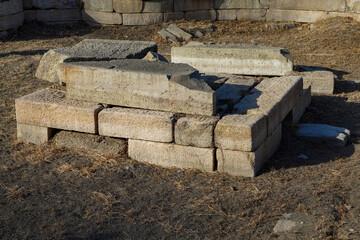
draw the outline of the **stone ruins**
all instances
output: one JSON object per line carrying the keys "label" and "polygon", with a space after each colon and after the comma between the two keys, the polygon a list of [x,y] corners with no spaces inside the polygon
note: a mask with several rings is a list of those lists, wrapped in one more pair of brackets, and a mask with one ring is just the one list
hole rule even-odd
{"label": "stone ruins", "polygon": [[311,86],[303,85],[303,77],[289,74],[293,69],[293,61],[288,50],[277,48],[240,45],[212,45],[203,44],[173,48],[171,54],[172,62],[159,61],[156,43],[150,42],[103,40],[85,40],[72,47],[50,50],[43,57],[36,73],[38,78],[65,85],[67,90],[44,89],[19,98],[15,101],[18,138],[25,142],[38,144],[49,141],[58,130],[72,131],[126,140],[128,144],[127,154],[132,159],[168,167],[193,168],[209,172],[217,171],[239,176],[254,177],[265,163],[275,152],[280,143],[282,135],[282,123],[286,117],[296,124],[311,101]]}

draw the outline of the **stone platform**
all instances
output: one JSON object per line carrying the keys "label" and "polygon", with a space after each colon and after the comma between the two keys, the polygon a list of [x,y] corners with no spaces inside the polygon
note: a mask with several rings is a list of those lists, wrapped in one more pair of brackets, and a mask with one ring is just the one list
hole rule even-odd
{"label": "stone platform", "polygon": [[[311,100],[310,89],[303,89],[303,79],[299,76],[288,76],[273,78],[264,77],[260,78],[228,74],[208,75],[200,75],[196,69],[185,64],[158,62],[151,62],[146,60],[122,59],[124,60],[94,61],[63,63],[58,66],[59,79],[66,84],[66,92],[49,89],[41,90],[16,100],[16,112],[18,127],[18,138],[23,141],[37,144],[48,141],[52,138],[54,130],[65,130],[103,136],[107,138],[121,139],[128,142],[127,155],[136,160],[168,167],[193,168],[209,172],[218,171],[237,176],[254,177],[264,164],[275,152],[281,141],[283,120],[289,115],[295,124],[304,112]],[[136,98],[131,104],[125,104],[122,100],[132,95]],[[170,106],[172,107],[157,108],[153,106]],[[151,101],[145,96],[152,97]]]}

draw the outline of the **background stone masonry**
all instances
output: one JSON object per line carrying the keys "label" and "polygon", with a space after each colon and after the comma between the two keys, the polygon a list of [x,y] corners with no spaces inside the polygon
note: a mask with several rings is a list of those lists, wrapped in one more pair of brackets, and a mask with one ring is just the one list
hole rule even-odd
{"label": "background stone masonry", "polygon": [[102,25],[145,25],[174,20],[184,19],[207,20],[226,20],[247,19],[269,21],[284,21],[313,22],[324,18],[340,16],[349,17],[360,20],[360,0],[244,0],[240,1],[234,0],[56,0],[8,0],[6,1],[0,1],[0,37],[6,35],[8,31],[16,29],[25,22],[35,21],[47,23],[69,23],[83,20],[89,24]]}

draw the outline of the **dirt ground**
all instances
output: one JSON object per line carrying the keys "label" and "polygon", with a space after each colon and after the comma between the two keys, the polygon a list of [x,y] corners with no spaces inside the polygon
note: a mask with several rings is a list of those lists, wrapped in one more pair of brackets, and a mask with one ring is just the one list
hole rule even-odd
{"label": "dirt ground", "polygon": [[[295,29],[266,30],[264,22],[237,21],[229,22],[175,22],[182,28],[215,25],[215,31],[207,34],[198,41],[221,43],[247,43],[283,47],[290,50],[296,65],[319,66],[329,69],[338,75],[334,95],[316,95],[300,122],[321,123],[349,128],[352,134],[351,143],[343,148],[334,148],[321,144],[313,144],[297,139],[292,126],[285,126],[282,143],[278,151],[266,164],[258,177],[253,179],[231,176],[220,173],[210,173],[172,168],[168,169],[141,163],[120,156],[102,156],[56,147],[52,144],[37,146],[16,141],[16,125],[14,99],[52,84],[36,79],[34,75],[41,56],[49,49],[73,45],[85,38],[96,38],[158,41],[162,54],[169,55],[171,44],[160,39],[155,33],[168,24],[131,27],[122,26],[110,27],[92,27],[84,25],[50,26],[31,23],[21,27],[18,33],[0,43],[0,238],[5,239],[360,239],[360,87],[360,23],[348,18],[334,18],[311,24],[298,24]],[[275,233],[273,229],[278,220],[286,213],[292,213],[302,219],[297,229],[284,233]],[[306,155],[308,159],[298,158],[302,154]]]}

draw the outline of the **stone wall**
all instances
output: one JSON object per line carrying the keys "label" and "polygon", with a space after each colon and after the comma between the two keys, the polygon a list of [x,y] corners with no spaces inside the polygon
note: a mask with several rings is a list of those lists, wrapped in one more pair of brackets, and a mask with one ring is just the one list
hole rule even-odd
{"label": "stone wall", "polygon": [[15,29],[22,24],[24,18],[27,21],[36,21],[48,23],[69,23],[82,20],[90,24],[101,25],[145,25],[181,19],[210,20],[229,20],[246,19],[268,21],[284,21],[313,22],[324,18],[340,16],[347,17],[352,17],[357,20],[360,20],[360,0],[248,0],[0,0],[0,34],[3,34],[10,29]]}

